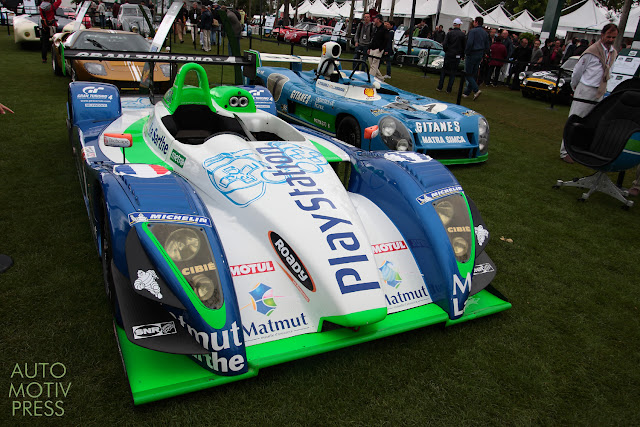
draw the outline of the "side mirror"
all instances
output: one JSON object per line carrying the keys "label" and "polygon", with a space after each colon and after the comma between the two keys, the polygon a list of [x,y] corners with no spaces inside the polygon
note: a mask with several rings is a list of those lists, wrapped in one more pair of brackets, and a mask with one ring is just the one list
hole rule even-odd
{"label": "side mirror", "polygon": [[104,144],[109,147],[128,148],[132,146],[132,134],[116,134],[104,133]]}
{"label": "side mirror", "polygon": [[379,129],[378,125],[375,125],[365,128],[364,133],[365,140],[366,139],[370,140],[376,137],[379,133]]}

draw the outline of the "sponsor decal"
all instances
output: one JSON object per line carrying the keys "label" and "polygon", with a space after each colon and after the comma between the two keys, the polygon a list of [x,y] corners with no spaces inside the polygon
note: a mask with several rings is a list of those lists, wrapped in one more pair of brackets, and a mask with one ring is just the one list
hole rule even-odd
{"label": "sponsor decal", "polygon": [[384,158],[391,161],[396,162],[422,163],[431,161],[433,159],[429,156],[421,153],[413,152],[384,152]]}
{"label": "sponsor decal", "polygon": [[290,98],[293,100],[301,102],[305,104],[306,105],[308,105],[311,98],[311,94],[305,94],[299,91],[295,90],[294,89],[291,93]]}
{"label": "sponsor decal", "polygon": [[157,147],[159,151],[166,155],[168,150],[168,144],[166,136],[159,131],[155,124],[150,124],[148,132],[148,136],[153,144]]}
{"label": "sponsor decal", "polygon": [[324,80],[317,80],[316,82],[317,86],[320,86],[331,90],[340,92],[345,93],[347,90],[347,88],[343,86],[338,84],[334,84],[330,82],[328,82]]}
{"label": "sponsor decal", "polygon": [[171,153],[170,158],[171,161],[180,167],[183,168],[186,160],[186,157],[174,149]]}
{"label": "sponsor decal", "polygon": [[[256,147],[256,151],[264,156],[265,161],[271,165],[273,176],[283,176],[288,185],[293,188],[289,194],[298,208],[310,214],[312,218],[318,220],[319,229],[326,237],[327,244],[332,253],[332,258],[327,259],[328,265],[334,272],[337,285],[343,294],[380,288],[378,280],[368,281],[358,268],[369,260],[366,254],[359,253],[361,245],[353,229],[353,224],[349,221],[338,216],[334,211],[338,209],[334,203],[299,164],[297,151],[288,152],[281,146],[270,143],[268,147]],[[288,255],[284,255],[287,249],[292,252],[283,240],[281,244],[276,233],[270,232],[269,236],[273,246],[281,259],[287,263],[287,268],[296,273],[292,265],[300,260],[295,258],[287,259]],[[302,290],[298,287],[303,296],[308,299]],[[323,213],[313,213],[321,210]]]}
{"label": "sponsor decal", "polygon": [[83,159],[91,159],[97,157],[95,147],[93,146],[86,146],[88,147],[84,147],[82,151],[82,155]]}
{"label": "sponsor decal", "polygon": [[207,271],[212,271],[216,270],[216,266],[214,262],[209,262],[209,263],[197,265],[196,266],[186,267],[181,270],[181,272],[184,276],[188,276],[192,274],[201,273]]}
{"label": "sponsor decal", "polygon": [[481,246],[483,245],[485,240],[489,237],[489,232],[488,230],[484,228],[482,224],[479,225],[475,227],[475,231],[476,239],[479,245]]}
{"label": "sponsor decal", "polygon": [[335,104],[335,101],[320,97],[317,97],[314,102],[314,107],[323,111],[325,106],[328,106],[333,108]]}
{"label": "sponsor decal", "polygon": [[151,293],[155,297],[159,299],[163,298],[160,288],[157,282],[158,276],[154,270],[150,270],[146,271],[138,270],[137,274],[138,278],[134,282],[134,286],[136,290],[143,290],[145,289]]}
{"label": "sponsor decal", "polygon": [[407,303],[415,300],[423,298],[427,298],[429,295],[425,286],[423,285],[420,289],[416,290],[404,291],[406,292],[399,291],[394,295],[386,295],[387,304],[391,306],[399,304]]}
{"label": "sponsor decal", "polygon": [[[237,151],[221,153],[215,156],[204,160],[203,165],[213,186],[233,203],[244,208],[263,197],[269,185],[287,183],[287,173],[273,168],[270,164],[269,159],[263,160],[252,148]],[[268,142],[269,147],[263,150],[273,150],[283,155],[269,156],[270,159],[285,159],[292,163],[287,166],[299,169],[304,173],[314,174],[324,172],[324,166],[329,164],[319,151],[283,141]]]}
{"label": "sponsor decal", "polygon": [[148,108],[153,106],[150,101],[148,97],[134,97],[136,98],[123,97],[121,100],[121,105],[123,109],[139,109]]}
{"label": "sponsor decal", "polygon": [[230,266],[231,273],[233,277],[269,272],[274,272],[275,270],[272,260],[266,262],[262,262],[247,264],[242,264],[238,265]]}
{"label": "sponsor decal", "polygon": [[471,116],[480,114],[473,110],[468,110],[464,112],[461,114],[468,117]]}
{"label": "sponsor decal", "polygon": [[314,118],[314,123],[318,124],[318,125],[326,128],[330,128],[330,125],[325,121],[321,120],[317,118]]}
{"label": "sponsor decal", "polygon": [[466,306],[467,301],[467,297],[470,293],[472,284],[471,281],[471,273],[468,273],[465,279],[464,284],[461,280],[457,275],[453,275],[453,292],[452,299],[454,314],[456,317],[460,316],[464,314],[464,310]]}
{"label": "sponsor decal", "polygon": [[169,170],[161,166],[157,165],[135,164],[125,164],[121,165],[116,165],[113,170],[116,175],[125,176],[135,176],[139,178],[155,178],[166,175],[170,174]]}
{"label": "sponsor decal", "polygon": [[270,316],[275,310],[277,306],[273,292],[272,288],[262,283],[260,283],[249,292],[251,303],[253,310],[258,312],[266,316]]}
{"label": "sponsor decal", "polygon": [[171,322],[155,323],[144,325],[136,326],[132,327],[134,339],[141,339],[153,337],[169,335],[178,333],[177,332],[175,324],[172,320]]}
{"label": "sponsor decal", "polygon": [[95,94],[102,90],[104,90],[104,87],[87,86],[82,89],[82,92],[85,94]]}
{"label": "sponsor decal", "polygon": [[493,267],[490,263],[485,263],[483,264],[475,265],[474,268],[473,274],[475,275],[479,275],[495,271]]}
{"label": "sponsor decal", "polygon": [[400,275],[396,269],[393,263],[386,260],[385,262],[379,269],[386,284],[396,289],[399,287],[402,282]]}
{"label": "sponsor decal", "polygon": [[419,133],[428,132],[461,132],[461,127],[459,121],[446,121],[438,122],[435,121],[431,122],[415,122],[415,132]]}
{"label": "sponsor decal", "polygon": [[383,109],[370,109],[371,113],[376,117],[386,112],[385,111],[384,109]]}
{"label": "sponsor decal", "polygon": [[457,227],[452,226],[447,228],[447,231],[451,233],[462,232],[469,232],[471,231],[469,226],[465,226]]}
{"label": "sponsor decal", "polygon": [[294,317],[277,320],[271,319],[264,323],[252,322],[249,327],[243,326],[243,331],[246,337],[250,338],[260,336],[285,334],[291,330],[306,327],[310,327],[304,313],[300,313],[300,315]]}
{"label": "sponsor decal", "polygon": [[229,329],[216,330],[209,333],[199,331],[187,323],[182,315],[177,316],[171,312],[169,312],[192,337],[201,345],[212,353],[205,355],[193,355],[192,357],[201,362],[210,370],[215,372],[230,373],[228,372],[238,373],[247,367],[245,357],[241,354],[234,353],[243,345],[239,328],[236,321],[233,322]]}
{"label": "sponsor decal", "polygon": [[421,136],[421,144],[435,144],[456,143],[467,143],[466,139],[460,135],[455,136]]}
{"label": "sponsor decal", "polygon": [[167,61],[183,63],[191,62],[206,63],[229,63],[243,65],[245,62],[243,58],[232,57],[191,55],[164,53],[165,54],[155,53],[104,53],[96,51],[75,51],[71,50],[65,50],[67,58],[73,56],[74,59],[84,60],[93,59],[97,60],[108,59],[115,59],[134,62],[140,62],[153,61],[160,62]]}
{"label": "sponsor decal", "polygon": [[386,253],[401,250],[407,249],[407,246],[404,241],[399,241],[392,242],[384,243],[372,245],[372,247],[374,254]]}
{"label": "sponsor decal", "polygon": [[276,232],[270,231],[268,234],[272,246],[286,267],[299,282],[308,290],[312,292],[316,291],[315,283],[313,281],[310,277],[303,263],[295,252]]}
{"label": "sponsor decal", "polygon": [[202,216],[171,213],[143,212],[137,212],[135,213],[130,213],[128,217],[130,225],[140,222],[170,222],[179,223],[202,226],[207,226],[211,227],[211,223],[210,219]]}
{"label": "sponsor decal", "polygon": [[374,97],[375,95],[375,90],[372,88],[365,88],[364,91],[364,95],[366,95],[368,97]]}
{"label": "sponsor decal", "polygon": [[422,205],[428,202],[441,198],[445,196],[463,191],[461,186],[457,185],[456,186],[452,186],[426,193],[423,194],[416,199],[420,205]]}

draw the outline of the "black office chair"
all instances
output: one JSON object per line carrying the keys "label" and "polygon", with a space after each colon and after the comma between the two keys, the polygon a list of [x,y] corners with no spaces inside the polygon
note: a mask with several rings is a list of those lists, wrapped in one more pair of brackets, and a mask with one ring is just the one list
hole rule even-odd
{"label": "black office chair", "polygon": [[626,199],[628,192],[616,186],[607,175],[608,172],[616,172],[626,170],[640,163],[640,155],[629,153],[625,153],[624,149],[633,133],[640,132],[640,90],[633,88],[615,91],[599,103],[588,115],[583,118],[575,115],[570,116],[564,128],[564,141],[567,152],[574,161],[595,170],[596,174],[567,181],[558,180],[554,188],[564,186],[584,188],[589,190],[578,200],[585,201],[596,191],[602,192],[611,196],[624,203],[627,208],[633,206],[634,202]]}

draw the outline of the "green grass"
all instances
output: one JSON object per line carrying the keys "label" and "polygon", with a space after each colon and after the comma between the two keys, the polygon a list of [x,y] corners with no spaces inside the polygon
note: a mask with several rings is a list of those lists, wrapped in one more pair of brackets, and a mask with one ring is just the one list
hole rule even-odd
{"label": "green grass", "polygon": [[[0,36],[0,101],[14,110],[16,114],[0,116],[0,252],[13,256],[16,265],[0,276],[0,306],[4,324],[0,336],[0,391],[5,394],[0,405],[0,425],[46,421],[44,417],[12,416],[12,399],[7,397],[10,383],[21,383],[10,376],[16,363],[62,362],[68,370],[63,382],[72,384],[67,398],[63,398],[65,415],[55,420],[66,425],[93,424],[170,424],[317,425],[415,425],[506,424],[511,425],[600,424],[634,424],[640,412],[637,408],[640,385],[640,324],[637,250],[640,237],[640,206],[625,212],[614,199],[598,193],[585,203],[576,202],[580,189],[551,189],[557,178],[567,179],[589,173],[588,169],[558,161],[558,150],[568,106],[550,107],[502,88],[484,90],[479,100],[462,102],[486,116],[491,126],[490,156],[486,164],[451,168],[469,196],[475,200],[493,236],[487,250],[499,268],[494,284],[513,304],[512,311],[449,328],[432,327],[262,370],[257,378],[134,408],[120,361],[102,283],[100,263],[94,247],[69,146],[65,124],[67,79],[54,77],[50,65],[41,63],[38,49],[23,50],[13,44],[13,36]],[[436,92],[437,76],[394,67],[392,85],[452,102],[455,96]],[[289,53],[289,46],[254,42],[254,49]],[[192,52],[186,43],[174,51]],[[629,185],[634,173],[628,173],[624,184]]]}

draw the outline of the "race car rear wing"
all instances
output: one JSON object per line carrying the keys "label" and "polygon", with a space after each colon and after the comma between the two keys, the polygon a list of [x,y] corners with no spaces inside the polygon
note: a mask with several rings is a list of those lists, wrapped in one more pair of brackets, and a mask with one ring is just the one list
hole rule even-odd
{"label": "race car rear wing", "polygon": [[[195,63],[203,65],[242,66],[240,77],[236,72],[235,85],[242,85],[242,75],[253,82],[256,77],[256,71],[257,55],[251,51],[246,51],[244,56],[227,56],[158,52],[124,52],[120,51],[65,49],[63,59],[71,59],[89,61],[118,61],[145,62],[143,74],[140,80],[141,90],[149,90],[151,102],[155,104],[157,100],[153,88],[153,73],[157,62],[174,64]],[[175,79],[174,67],[172,67],[171,82]],[[163,94],[158,94],[160,98]]]}

